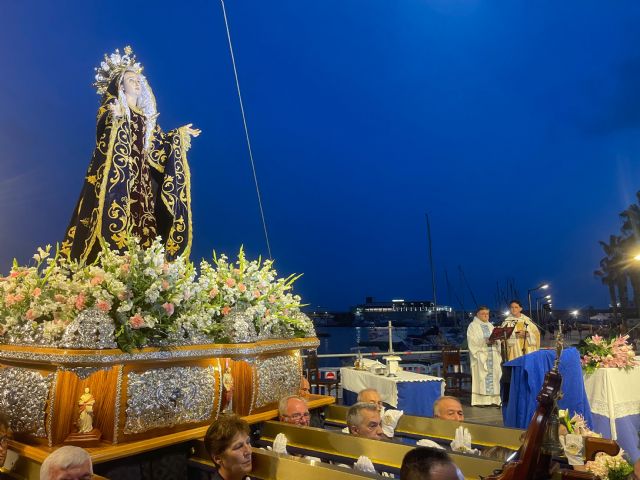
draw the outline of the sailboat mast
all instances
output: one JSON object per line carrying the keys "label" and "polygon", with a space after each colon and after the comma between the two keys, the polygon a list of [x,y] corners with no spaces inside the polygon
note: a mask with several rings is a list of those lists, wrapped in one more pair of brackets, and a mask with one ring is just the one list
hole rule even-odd
{"label": "sailboat mast", "polygon": [[436,322],[436,326],[438,326],[437,298],[436,293],[436,283],[434,267],[433,263],[432,244],[429,216],[427,212],[425,215],[426,217],[427,228],[428,242],[429,258],[431,271],[432,281],[432,289],[434,309]]}

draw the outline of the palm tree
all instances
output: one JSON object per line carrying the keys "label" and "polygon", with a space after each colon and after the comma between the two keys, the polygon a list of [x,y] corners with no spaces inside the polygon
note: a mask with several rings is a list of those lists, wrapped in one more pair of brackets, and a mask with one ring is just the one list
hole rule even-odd
{"label": "palm tree", "polygon": [[[640,205],[636,204],[632,204],[625,210],[619,214],[623,222],[621,229],[623,236],[622,247],[625,257],[629,259],[626,265],[626,272],[630,280],[633,292],[633,301],[638,313],[638,318],[640,318],[640,262],[632,260],[640,251]],[[640,202],[640,190],[636,195]]]}
{"label": "palm tree", "polygon": [[604,241],[599,242],[603,249],[605,256],[600,262],[600,269],[594,272],[609,289],[611,303],[615,320],[617,323],[618,315],[618,298],[622,307],[622,322],[625,323],[624,309],[628,306],[627,278],[623,271],[621,248],[620,242],[621,238],[615,235],[611,235],[608,243]]}

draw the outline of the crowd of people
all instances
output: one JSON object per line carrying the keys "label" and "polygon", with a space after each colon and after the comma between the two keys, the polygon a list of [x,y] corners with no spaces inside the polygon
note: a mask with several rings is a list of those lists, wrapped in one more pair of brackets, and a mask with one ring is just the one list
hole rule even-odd
{"label": "crowd of people", "polygon": [[[503,379],[501,364],[540,348],[540,333],[535,324],[522,313],[522,305],[515,299],[510,305],[510,313],[500,327],[508,327],[501,339],[493,337],[494,326],[490,322],[490,308],[483,306],[478,308],[467,332],[472,378],[471,404],[477,406],[497,406],[501,405],[500,384]],[[417,441],[415,446],[403,458],[400,470],[400,480],[459,480],[465,478],[448,452],[462,452],[494,458],[504,462],[513,458],[516,452],[504,447],[497,446],[480,450],[475,448],[468,430],[462,424],[457,428],[454,440],[448,445],[425,438]],[[250,425],[236,414],[221,414],[209,427],[204,438],[204,446],[216,470],[209,476],[209,480],[247,480],[252,471],[253,465]],[[359,393],[355,404],[349,407],[346,413],[344,433],[357,437],[385,442],[393,441],[396,427],[403,413],[384,404],[378,391],[368,387]],[[85,449],[65,445],[51,453],[41,465],[40,480],[89,480],[93,474],[91,458]],[[310,395],[309,383],[303,376],[298,394],[285,396],[278,402],[278,421],[305,428],[309,427],[324,428],[324,419],[320,414],[309,410],[308,399]],[[463,423],[465,418],[462,402],[451,396],[442,396],[433,403],[433,418]],[[0,414],[0,465],[4,464],[11,432],[7,418]],[[377,473],[374,463],[367,456],[361,456],[351,465],[337,465],[369,473]],[[268,448],[279,454],[289,455],[287,448],[288,438],[280,432]],[[637,462],[634,474],[640,478],[640,462]],[[324,463],[320,458],[308,457]]]}
{"label": "crowd of people", "polygon": [[[516,452],[507,448],[498,446],[487,448],[482,451],[472,448],[472,441],[467,429],[461,424],[456,430],[456,437],[449,446],[426,439],[418,440],[416,446],[407,453],[402,460],[399,479],[404,480],[461,480],[465,478],[448,451],[478,454],[505,462],[513,458]],[[221,414],[209,427],[204,437],[204,446],[216,469],[207,480],[247,480],[252,472],[253,464],[250,425],[236,414]],[[386,408],[377,390],[368,388],[358,394],[357,402],[347,410],[345,421],[348,426],[342,431],[353,436],[385,442],[393,441],[396,426],[403,412]],[[52,452],[41,465],[40,480],[90,480],[93,475],[92,460],[86,450],[73,446],[64,446]],[[299,394],[282,397],[278,405],[278,421],[301,427],[323,427],[321,417],[314,421],[314,415],[310,412],[307,400],[309,396],[308,384],[303,381]],[[433,406],[434,418],[464,423],[464,410],[460,400],[451,396],[442,396],[435,401]],[[4,463],[11,432],[7,418],[0,414],[0,465]],[[368,473],[377,473],[373,462],[367,456],[360,456],[352,466],[341,464],[336,465]],[[269,449],[279,454],[289,455],[286,436],[280,432]],[[634,479],[640,478],[640,461],[635,466]],[[307,457],[321,462],[321,458]]]}

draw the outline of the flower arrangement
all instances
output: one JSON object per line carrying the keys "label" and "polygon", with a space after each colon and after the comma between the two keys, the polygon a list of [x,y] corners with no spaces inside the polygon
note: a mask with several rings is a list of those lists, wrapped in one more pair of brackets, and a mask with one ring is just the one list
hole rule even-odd
{"label": "flower arrangement", "polygon": [[312,322],[300,312],[300,297],[291,293],[292,284],[299,276],[278,278],[272,261],[249,261],[241,248],[237,262],[229,262],[226,256],[214,257],[213,264],[203,261],[198,274],[194,265],[183,257],[167,263],[161,238],[157,238],[149,248],[142,248],[137,238],[129,237],[122,251],[111,250],[104,243],[96,262],[90,265],[68,259],[57,252],[52,256],[52,247],[40,248],[33,257],[35,264],[28,267],[18,265],[15,260],[8,276],[0,278],[0,339],[12,343],[34,343],[51,344],[61,339],[66,327],[84,310],[96,309],[110,316],[115,324],[115,339],[119,347],[125,351],[159,343],[184,331],[196,331],[214,342],[232,339],[224,319],[234,311],[240,310],[251,319],[250,332],[255,338],[276,338],[315,335]]}
{"label": "flower arrangement", "polygon": [[594,461],[588,461],[585,466],[587,470],[595,475],[601,480],[626,480],[633,471],[633,467],[622,457],[623,452],[622,450],[615,456],[609,456],[603,452],[597,453]]}
{"label": "flower arrangement", "polygon": [[[201,262],[200,275],[197,282],[198,300],[198,308],[208,315],[192,317],[198,330],[217,336],[226,342],[236,340],[238,330],[248,329],[244,335],[260,338],[275,338],[314,335],[312,323],[300,316],[301,298],[291,293],[292,284],[301,276],[291,275],[286,278],[277,278],[277,273],[273,268],[273,261],[259,259],[255,261],[247,261],[242,247],[235,262],[229,262],[227,255],[214,256],[212,265],[205,261]],[[239,325],[240,319],[226,323],[225,318],[237,318],[230,315],[234,311],[243,313],[243,318],[250,320],[249,326]]]}
{"label": "flower arrangement", "polygon": [[586,423],[585,419],[579,413],[574,413],[573,417],[570,417],[568,409],[558,409],[558,416],[561,426],[564,426],[569,434],[575,434],[583,436],[597,437],[601,437],[601,435],[590,430]]}
{"label": "flower arrangement", "polygon": [[629,335],[621,335],[608,341],[597,335],[593,336],[585,340],[585,346],[580,348],[582,357],[581,361],[583,369],[586,373],[592,373],[598,368],[622,368],[626,370],[639,364],[634,358],[636,353],[628,342]]}

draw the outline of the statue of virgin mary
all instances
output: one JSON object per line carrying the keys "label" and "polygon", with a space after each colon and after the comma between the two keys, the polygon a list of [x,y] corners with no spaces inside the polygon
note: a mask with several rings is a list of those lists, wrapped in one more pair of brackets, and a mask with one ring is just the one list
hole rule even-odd
{"label": "statue of virgin mary", "polygon": [[154,95],[130,47],[125,47],[123,56],[117,49],[112,55],[105,55],[105,59],[97,69],[94,86],[102,97],[97,116],[96,146],[86,175],[81,193],[61,247],[62,254],[90,263],[95,259],[104,241],[113,249],[124,249],[128,235],[139,237],[142,247],[148,247],[157,235],[163,239],[168,260],[189,253],[192,239],[190,187],[190,173],[187,160],[191,139],[201,133],[190,124],[164,133],[156,122],[158,114]]}

